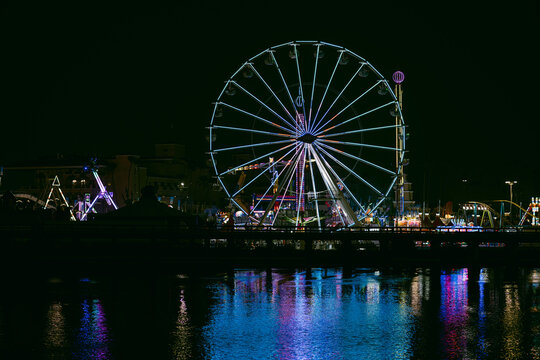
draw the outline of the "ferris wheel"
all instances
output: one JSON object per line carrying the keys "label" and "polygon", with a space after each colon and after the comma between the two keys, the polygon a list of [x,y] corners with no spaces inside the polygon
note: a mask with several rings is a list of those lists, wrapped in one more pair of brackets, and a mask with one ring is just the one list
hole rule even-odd
{"label": "ferris wheel", "polygon": [[286,220],[298,227],[309,221],[317,222],[318,226],[357,226],[389,196],[401,173],[405,146],[405,126],[399,102],[386,79],[366,60],[348,49],[325,42],[311,41],[294,41],[271,47],[245,61],[228,79],[214,104],[209,130],[210,156],[217,180],[231,203],[240,211],[246,224],[266,226],[281,224]]}

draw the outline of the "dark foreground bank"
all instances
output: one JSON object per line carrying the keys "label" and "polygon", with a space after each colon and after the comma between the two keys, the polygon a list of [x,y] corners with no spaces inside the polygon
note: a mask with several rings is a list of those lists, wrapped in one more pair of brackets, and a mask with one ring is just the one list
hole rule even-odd
{"label": "dark foreground bank", "polygon": [[401,229],[367,229],[317,231],[284,229],[263,230],[259,229],[225,230],[182,224],[131,224],[61,223],[29,226],[3,226],[0,230],[0,252],[3,266],[78,268],[85,268],[99,263],[101,267],[134,266],[181,269],[198,268],[227,269],[238,267],[305,266],[387,266],[391,265],[420,266],[436,264],[459,266],[482,266],[502,264],[540,266],[540,231],[513,229],[479,232],[439,232],[428,229],[405,230]]}

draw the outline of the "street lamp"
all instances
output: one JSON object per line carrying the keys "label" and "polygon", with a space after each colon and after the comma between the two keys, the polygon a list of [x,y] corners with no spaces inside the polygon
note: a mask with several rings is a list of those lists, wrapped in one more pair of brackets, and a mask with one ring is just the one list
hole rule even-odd
{"label": "street lamp", "polygon": [[[517,181],[511,181],[507,180],[506,182],[505,180],[505,184],[509,185],[510,189],[510,202],[512,203],[513,201],[513,190],[512,192],[513,185],[517,184]],[[511,213],[512,205],[512,204],[510,204],[510,208],[509,213]]]}

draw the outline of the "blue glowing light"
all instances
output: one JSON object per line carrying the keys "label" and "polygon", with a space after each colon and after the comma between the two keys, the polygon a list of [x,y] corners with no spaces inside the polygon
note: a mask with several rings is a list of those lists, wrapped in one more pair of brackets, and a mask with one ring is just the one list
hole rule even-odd
{"label": "blue glowing light", "polygon": [[214,302],[210,312],[211,321],[203,330],[206,358],[219,359],[360,359],[368,354],[375,359],[409,359],[413,320],[411,310],[399,305],[399,291],[395,288],[389,288],[385,281],[369,273],[359,275],[352,279],[342,279],[341,271],[314,269],[309,276],[305,273],[287,274],[272,273],[271,278],[264,272],[238,271],[233,288],[220,283],[212,287]]}

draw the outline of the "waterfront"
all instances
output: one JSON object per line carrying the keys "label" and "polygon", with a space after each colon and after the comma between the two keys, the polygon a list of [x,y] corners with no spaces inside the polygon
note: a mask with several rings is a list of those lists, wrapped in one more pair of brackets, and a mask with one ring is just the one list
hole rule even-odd
{"label": "waterfront", "polygon": [[0,347],[7,358],[58,359],[127,359],[142,358],[165,359],[386,359],[540,359],[540,270],[515,267],[479,268],[408,268],[407,269],[371,268],[260,269],[237,269],[227,273],[199,274],[167,274],[148,271],[105,273],[90,275],[29,273],[15,277],[2,276],[3,293],[0,305]]}

